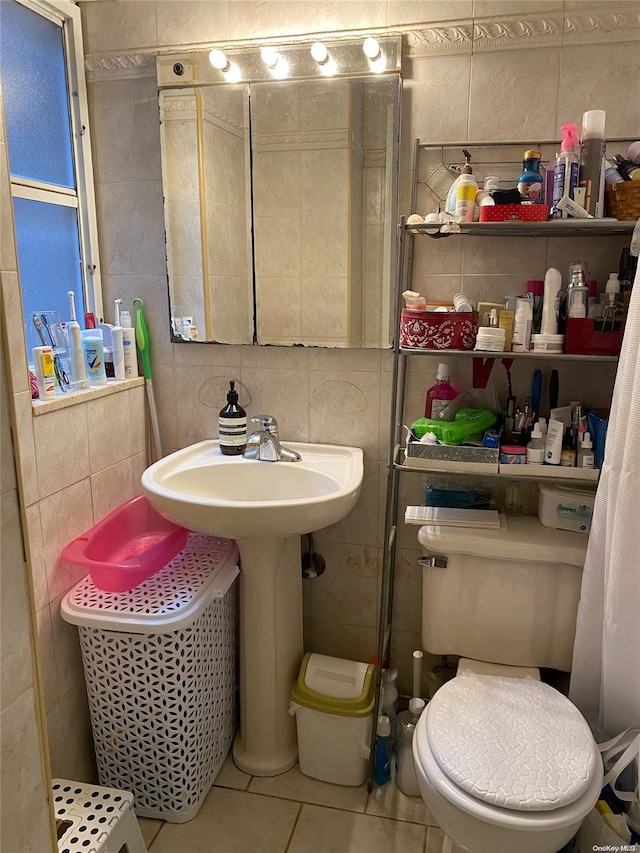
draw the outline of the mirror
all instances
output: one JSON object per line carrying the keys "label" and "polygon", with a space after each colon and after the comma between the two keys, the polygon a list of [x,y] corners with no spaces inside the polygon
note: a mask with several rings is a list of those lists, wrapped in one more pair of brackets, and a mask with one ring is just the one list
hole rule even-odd
{"label": "mirror", "polygon": [[253,342],[254,327],[252,259],[248,90],[248,86],[210,87],[162,91],[159,96],[166,245],[172,328],[174,339],[214,341],[237,344]]}
{"label": "mirror", "polygon": [[220,85],[193,75],[199,84],[184,87],[176,83],[159,94],[168,275],[174,340],[339,347],[389,347],[391,342],[392,291],[397,204],[400,77],[394,74],[276,80]]}

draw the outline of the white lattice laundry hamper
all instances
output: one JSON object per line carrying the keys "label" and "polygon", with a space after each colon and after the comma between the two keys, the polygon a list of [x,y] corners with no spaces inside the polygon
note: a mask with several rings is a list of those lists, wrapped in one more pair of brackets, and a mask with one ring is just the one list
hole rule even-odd
{"label": "white lattice laundry hamper", "polygon": [[114,593],[98,590],[88,575],[63,598],[62,614],[66,621],[79,626],[80,637],[100,784],[134,792],[136,814],[181,823],[195,817],[231,746],[236,726],[235,703],[236,668],[235,579],[239,573],[236,542],[191,533],[184,549],[166,567],[130,592]]}

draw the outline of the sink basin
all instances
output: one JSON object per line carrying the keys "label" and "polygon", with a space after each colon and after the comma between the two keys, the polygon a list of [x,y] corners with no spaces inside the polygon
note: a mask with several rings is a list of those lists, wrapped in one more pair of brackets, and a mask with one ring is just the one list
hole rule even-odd
{"label": "sink basin", "polygon": [[266,462],[222,455],[217,441],[207,440],[176,452],[150,466],[143,474],[142,487],[156,510],[174,522],[195,531],[235,539],[258,536],[287,537],[317,530],[337,522],[353,508],[358,496],[363,474],[363,456],[360,448],[329,445],[285,442],[285,446],[298,451],[303,459],[298,462]]}
{"label": "sink basin", "polygon": [[142,475],[142,486],[151,505],[164,517],[194,531],[237,540],[240,561],[240,729],[233,746],[234,761],[241,770],[255,776],[273,776],[288,770],[297,762],[297,744],[294,718],[288,713],[291,687],[297,676],[304,650],[300,535],[332,525],[349,513],[357,501],[363,477],[363,454],[360,448],[329,445],[285,442],[284,446],[297,451],[303,459],[297,462],[266,462],[222,455],[217,441],[207,440],[174,453],[150,466]]}

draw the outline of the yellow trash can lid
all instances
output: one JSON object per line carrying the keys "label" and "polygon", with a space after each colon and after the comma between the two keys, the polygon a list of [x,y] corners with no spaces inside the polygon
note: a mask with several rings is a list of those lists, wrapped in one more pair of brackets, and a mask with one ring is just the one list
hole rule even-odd
{"label": "yellow trash can lid", "polygon": [[306,653],[303,659],[298,677],[291,690],[291,700],[298,705],[334,715],[357,717],[366,717],[373,712],[375,693],[374,666],[360,662],[341,659],[313,653]]}

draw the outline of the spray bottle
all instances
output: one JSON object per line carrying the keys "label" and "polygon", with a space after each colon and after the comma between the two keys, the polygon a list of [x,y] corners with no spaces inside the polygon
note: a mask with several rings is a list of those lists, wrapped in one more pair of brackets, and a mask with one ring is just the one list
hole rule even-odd
{"label": "spray bottle", "polygon": [[88,388],[88,384],[85,361],[82,344],[82,336],[80,327],[76,316],[74,291],[70,289],[67,293],[70,306],[70,320],[68,324],[69,332],[69,345],[71,352],[72,371],[73,381],[73,389],[78,390]]}
{"label": "spray bottle", "polygon": [[561,126],[562,139],[561,151],[557,158],[554,170],[553,193],[553,217],[558,218],[568,218],[569,214],[556,208],[557,203],[565,195],[572,199],[574,198],[574,190],[578,183],[579,175],[580,161],[576,151],[578,144],[578,131],[576,123],[568,123]]}

